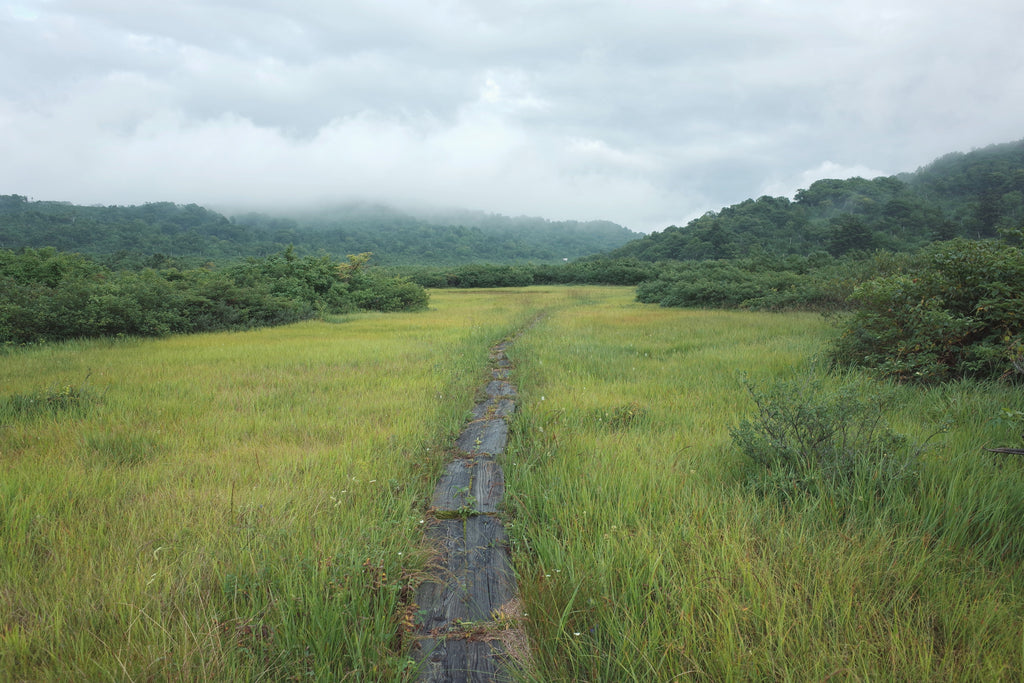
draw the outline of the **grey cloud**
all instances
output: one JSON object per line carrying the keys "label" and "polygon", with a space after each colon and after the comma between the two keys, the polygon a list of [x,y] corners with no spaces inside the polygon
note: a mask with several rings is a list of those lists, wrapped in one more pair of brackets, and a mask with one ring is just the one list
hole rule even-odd
{"label": "grey cloud", "polygon": [[352,0],[348,2],[204,1],[23,0],[0,11],[0,148],[0,191],[101,204],[169,200],[236,206],[360,197],[434,202],[509,213],[533,213],[555,218],[608,218],[638,229],[660,228],[763,192],[790,194],[818,172],[892,173],[912,169],[942,153],[1023,137],[1018,115],[1024,100],[1024,55],[1016,46],[1024,9],[1012,0],[980,0],[969,5],[942,0],[862,0],[811,4],[789,0],[698,1],[520,0],[498,3]]}

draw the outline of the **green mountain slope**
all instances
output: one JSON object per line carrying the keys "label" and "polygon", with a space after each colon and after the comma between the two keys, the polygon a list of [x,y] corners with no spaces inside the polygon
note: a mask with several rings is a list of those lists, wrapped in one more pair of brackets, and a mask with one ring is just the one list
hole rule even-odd
{"label": "green mountain slope", "polygon": [[997,236],[1001,230],[1020,228],[1024,223],[1024,140],[963,153],[949,154],[912,173],[872,179],[820,180],[797,192],[793,201],[783,197],[752,198],[692,220],[685,227],[672,226],[614,250],[607,256],[636,258],[643,261],[716,259],[766,255],[808,255],[825,251],[837,257],[852,251],[882,249],[905,252],[935,241],[958,237],[981,238]]}
{"label": "green mountain slope", "polygon": [[167,258],[226,260],[273,254],[292,244],[299,253],[324,252],[339,259],[353,253],[374,252],[374,262],[387,265],[490,263],[553,263],[611,250],[636,238],[640,235],[611,222],[548,221],[540,218],[515,218],[470,212],[451,212],[420,217],[388,207],[369,204],[345,204],[323,211],[275,215],[249,213],[230,217],[193,204],[150,203],[139,206],[80,206],[64,202],[30,201],[19,195],[0,196],[0,248],[48,247],[117,259],[123,265],[158,265]]}

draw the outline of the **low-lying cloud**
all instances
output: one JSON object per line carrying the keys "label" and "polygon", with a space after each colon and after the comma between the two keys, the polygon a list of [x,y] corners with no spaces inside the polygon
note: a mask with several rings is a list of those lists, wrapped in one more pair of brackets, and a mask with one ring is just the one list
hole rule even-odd
{"label": "low-lying cloud", "polygon": [[270,0],[240,6],[229,1],[119,4],[108,1],[34,0],[0,9],[0,150],[0,192],[87,203],[194,202],[221,208],[266,208],[360,198],[446,205],[561,219],[610,219],[640,230],[656,229],[758,194],[790,194],[820,177],[888,174],[913,169],[943,153],[1023,137],[1017,115],[1024,103],[1024,58],[1015,47],[1024,9],[1010,0],[963,4],[917,0],[898,4],[873,0],[810,6],[793,0],[684,3],[559,0],[555,2],[469,3],[287,3]]}

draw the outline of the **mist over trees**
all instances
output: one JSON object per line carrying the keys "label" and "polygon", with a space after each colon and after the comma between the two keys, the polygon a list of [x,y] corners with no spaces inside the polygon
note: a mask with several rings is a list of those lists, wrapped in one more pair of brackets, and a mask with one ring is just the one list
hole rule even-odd
{"label": "mist over trees", "polygon": [[962,154],[949,154],[913,173],[872,179],[819,180],[793,199],[762,197],[706,214],[682,228],[672,227],[612,251],[607,258],[630,258],[655,265],[656,275],[638,285],[637,300],[667,306],[740,308],[772,310],[850,311],[830,356],[835,363],[872,367],[882,375],[904,381],[927,382],[970,377],[1024,380],[1024,143],[1020,141]]}
{"label": "mist over trees", "polygon": [[630,257],[645,261],[723,259],[760,256],[810,255],[821,251],[837,257],[860,250],[912,251],[935,241],[959,237],[981,240],[1024,225],[1024,141],[991,146],[973,152],[947,155],[912,173],[870,179],[822,179],[797,192],[793,199],[763,196],[707,213],[682,227],[672,226],[609,252],[608,257]]}
{"label": "mist over trees", "polygon": [[98,256],[114,266],[135,267],[159,265],[151,260],[162,256],[199,262],[231,260],[246,257],[264,257],[291,246],[300,254],[324,253],[338,259],[350,254],[372,252],[375,264],[390,265],[493,263],[555,263],[613,249],[640,235],[608,221],[549,221],[538,218],[500,216],[468,211],[437,213],[422,218],[378,204],[353,203],[316,211],[296,211],[289,214],[244,213],[230,217],[199,206],[158,202],[135,206],[82,206],[52,201],[30,201],[22,195],[0,196],[0,247],[11,249],[50,247]]}
{"label": "mist over trees", "polygon": [[352,204],[282,215],[248,213],[230,217],[193,204],[154,203],[128,207],[83,207],[61,202],[33,202],[18,194],[0,197],[0,340],[22,342],[104,334],[157,334],[273,324],[350,310],[410,310],[426,306],[426,288],[515,287],[537,284],[604,284],[637,286],[637,300],[666,306],[855,312],[834,357],[837,362],[874,365],[903,380],[1024,374],[1024,337],[1020,279],[1024,269],[1024,140],[942,157],[914,172],[880,178],[821,179],[789,198],[764,196],[746,200],[643,237],[611,222],[557,222],[456,211],[417,216],[377,204]]}

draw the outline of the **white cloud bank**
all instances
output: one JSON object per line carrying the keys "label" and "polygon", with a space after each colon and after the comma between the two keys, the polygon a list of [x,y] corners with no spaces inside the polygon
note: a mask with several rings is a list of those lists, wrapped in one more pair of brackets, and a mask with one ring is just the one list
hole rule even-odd
{"label": "white cloud bank", "polygon": [[1012,0],[972,3],[876,0],[809,5],[791,0],[682,3],[567,0],[501,3],[345,2],[117,2],[98,0],[24,0],[0,11],[0,192],[85,203],[194,202],[214,207],[259,208],[363,198],[448,205],[553,218],[610,219],[640,230],[657,229],[760,193],[788,195],[821,177],[873,176],[911,170],[943,153],[1024,137],[1024,55],[1016,46],[1024,8]]}

